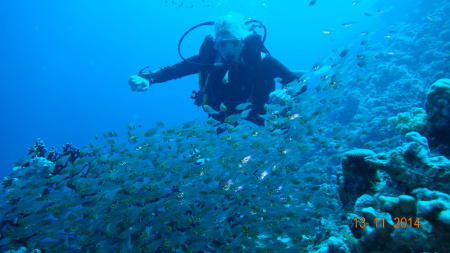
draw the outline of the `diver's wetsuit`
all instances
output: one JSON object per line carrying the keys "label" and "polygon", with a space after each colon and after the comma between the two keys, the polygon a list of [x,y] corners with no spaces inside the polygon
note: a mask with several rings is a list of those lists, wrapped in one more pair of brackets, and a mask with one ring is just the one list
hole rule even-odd
{"label": "diver's wetsuit", "polygon": [[[277,60],[269,55],[263,56],[260,51],[255,53],[250,51],[245,43],[240,61],[232,64],[224,64],[218,67],[213,65],[214,61],[218,52],[213,52],[214,57],[205,57],[200,54],[188,58],[189,61],[210,64],[206,65],[193,64],[187,61],[180,62],[172,66],[164,67],[156,71],[152,71],[152,83],[159,83],[197,73],[209,76],[203,93],[207,95],[205,103],[221,114],[210,114],[209,116],[219,121],[223,122],[225,118],[233,114],[237,114],[242,112],[235,109],[237,105],[248,102],[252,103],[252,109],[246,119],[259,125],[263,125],[264,120],[258,116],[266,113],[264,107],[269,98],[269,94],[275,90],[275,78],[278,77],[282,79],[281,83],[283,86],[295,80],[297,76]],[[220,112],[220,106],[222,102],[228,110]],[[228,74],[226,79],[227,70]]]}

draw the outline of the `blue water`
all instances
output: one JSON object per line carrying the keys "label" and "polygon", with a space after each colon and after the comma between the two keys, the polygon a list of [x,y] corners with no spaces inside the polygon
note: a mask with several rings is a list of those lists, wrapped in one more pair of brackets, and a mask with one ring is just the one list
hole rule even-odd
{"label": "blue water", "polygon": [[[0,3],[0,69],[1,73],[0,112],[1,117],[0,134],[0,177],[7,175],[17,160],[25,154],[36,138],[44,139],[47,147],[61,148],[65,143],[72,143],[76,146],[86,145],[95,136],[109,130],[118,130],[131,123],[152,127],[154,121],[164,121],[168,126],[194,119],[203,120],[207,117],[202,110],[194,105],[189,97],[192,90],[197,88],[195,75],[161,84],[154,85],[147,93],[131,93],[126,79],[144,66],[159,67],[173,64],[181,60],[177,54],[177,43],[182,34],[194,25],[231,12],[237,12],[247,17],[260,20],[268,27],[266,46],[275,57],[291,69],[310,69],[314,62],[329,54],[330,50],[346,45],[362,31],[376,28],[383,29],[391,23],[401,20],[405,13],[414,5],[414,1],[385,1],[365,0],[353,6],[352,1],[318,0],[314,6],[309,6],[309,1],[185,1],[182,6],[161,0],[151,1],[44,1],[5,0]],[[195,54],[204,36],[209,32],[207,27],[193,32],[185,41],[182,52],[186,55]],[[381,15],[365,16],[365,12],[373,13],[382,9],[391,10]],[[342,27],[345,22],[359,22],[349,27]],[[324,29],[335,31],[332,35],[322,33]]]}

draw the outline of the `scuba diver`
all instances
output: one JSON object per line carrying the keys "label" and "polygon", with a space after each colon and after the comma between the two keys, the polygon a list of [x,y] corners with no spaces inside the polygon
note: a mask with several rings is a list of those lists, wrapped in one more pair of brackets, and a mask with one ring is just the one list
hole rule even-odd
{"label": "scuba diver", "polygon": [[[299,71],[294,73],[269,54],[264,45],[266,30],[262,23],[256,20],[243,21],[230,14],[213,22],[207,22],[194,26],[183,35],[178,45],[178,52],[183,61],[172,66],[168,66],[149,71],[145,71],[148,67],[141,70],[138,75],[130,76],[128,82],[132,91],[145,92],[153,83],[159,83],[193,74],[199,73],[199,91],[194,91],[191,97],[196,105],[202,106],[208,115],[219,122],[237,124],[236,120],[231,122],[227,120],[234,115],[259,125],[264,125],[264,120],[260,115],[266,114],[265,103],[276,104],[284,104],[291,98],[283,88],[288,84],[300,78],[306,71]],[[185,59],[180,52],[180,46],[183,39],[190,31],[202,25],[214,25],[214,30],[212,34],[205,37],[198,54]],[[258,27],[264,29],[264,36],[259,35],[254,29]],[[276,90],[275,77],[281,83],[282,88]],[[306,92],[305,84],[296,95]]]}

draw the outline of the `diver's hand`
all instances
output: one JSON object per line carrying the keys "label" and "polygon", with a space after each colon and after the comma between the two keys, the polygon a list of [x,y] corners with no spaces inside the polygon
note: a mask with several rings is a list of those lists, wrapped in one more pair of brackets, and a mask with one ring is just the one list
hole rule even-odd
{"label": "diver's hand", "polygon": [[128,80],[128,84],[130,85],[132,91],[136,91],[140,92],[148,90],[149,86],[150,87],[150,81],[140,76],[135,75],[131,75]]}
{"label": "diver's hand", "polygon": [[290,101],[291,100],[291,96],[287,94],[286,90],[282,89],[277,89],[269,94],[269,101],[267,101],[271,104],[279,104],[283,105]]}

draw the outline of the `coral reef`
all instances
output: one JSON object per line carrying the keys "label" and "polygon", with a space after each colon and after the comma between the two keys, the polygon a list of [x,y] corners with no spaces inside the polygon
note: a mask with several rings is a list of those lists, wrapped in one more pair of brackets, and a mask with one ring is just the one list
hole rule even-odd
{"label": "coral reef", "polygon": [[425,133],[429,140],[432,148],[438,150],[443,155],[450,157],[450,134],[448,130],[450,127],[450,79],[440,79],[431,85],[427,93],[426,107],[428,118],[428,124]]}
{"label": "coral reef", "polygon": [[418,188],[413,191],[413,193],[418,199],[417,207],[421,215],[428,220],[432,224],[434,228],[441,230],[441,231],[450,232],[450,195],[437,191],[432,191],[426,188]]}
{"label": "coral reef", "polygon": [[425,155],[429,152],[424,147],[416,142],[409,142],[394,150],[374,155],[366,158],[365,161],[373,168],[385,171],[397,185],[409,193],[416,188],[426,187],[433,189],[444,191],[450,191],[450,161],[443,156],[431,157],[429,158]]}
{"label": "coral reef", "polygon": [[427,93],[426,106],[426,110],[428,114],[428,121],[432,123],[438,123],[442,121],[448,120],[450,116],[450,79],[440,79],[431,85]]}
{"label": "coral reef", "polygon": [[421,108],[414,107],[408,112],[400,113],[395,117],[391,117],[387,120],[390,124],[390,128],[400,134],[406,134],[409,132],[422,132],[424,129],[427,122],[427,116],[425,110]]}
{"label": "coral reef", "polygon": [[[442,156],[430,156],[425,138],[412,131],[407,138],[408,142],[393,150],[376,154],[366,150],[355,150],[349,154],[364,154],[358,156],[357,167],[370,171],[375,170],[380,172],[386,172],[389,177],[385,182],[381,182],[378,187],[366,192],[358,191],[351,191],[347,193],[340,192],[340,198],[347,196],[352,193],[351,197],[357,199],[353,202],[347,201],[347,204],[355,204],[351,207],[347,206],[349,220],[354,220],[349,225],[353,235],[359,239],[357,244],[353,246],[353,250],[361,250],[368,253],[373,250],[407,252],[411,249],[418,251],[434,251],[443,252],[450,247],[450,243],[442,243],[450,234],[450,196],[444,192],[450,192],[450,161]],[[344,182],[346,177],[350,179],[361,173],[347,169],[349,160],[343,159],[343,170],[351,173],[344,174]],[[340,189],[348,192],[349,188],[340,188]],[[372,177],[375,173],[371,172],[368,177]],[[399,194],[406,191],[407,195]]]}
{"label": "coral reef", "polygon": [[342,160],[343,177],[340,181],[339,194],[344,207],[349,206],[353,206],[356,200],[356,198],[363,194],[369,193],[374,191],[375,186],[380,180],[377,170],[370,166],[365,160],[367,158],[376,154],[370,150],[360,150],[349,151],[345,153]]}
{"label": "coral reef", "polygon": [[388,212],[394,217],[415,217],[417,211],[415,199],[411,196],[407,195],[401,195],[397,197],[381,196],[378,199],[380,203],[380,209],[384,212]]}

